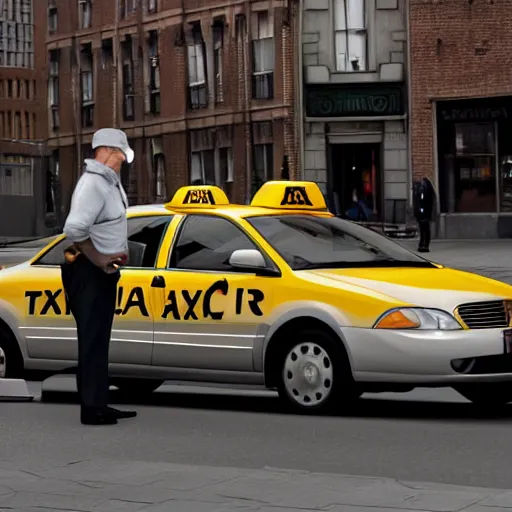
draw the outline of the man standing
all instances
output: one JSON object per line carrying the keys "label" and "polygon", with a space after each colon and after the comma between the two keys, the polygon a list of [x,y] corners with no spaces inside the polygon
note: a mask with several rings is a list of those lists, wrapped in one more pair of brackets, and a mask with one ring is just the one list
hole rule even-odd
{"label": "man standing", "polygon": [[63,263],[61,271],[64,289],[77,326],[78,354],[77,384],[81,406],[81,423],[91,425],[117,424],[117,419],[135,417],[135,412],[118,410],[108,406],[109,380],[108,376],[109,346],[116,304],[117,286],[120,276],[119,267],[126,263],[128,251],[126,210],[128,205],[127,197],[120,181],[120,170],[124,161],[133,162],[134,154],[128,143],[125,133],[119,130],[107,128],[98,130],[93,136],[92,147],[95,152],[94,159],[85,159],[85,171],[78,181],[73,193],[70,212],[65,223],[64,232],[73,244],[66,251],[67,263]]}
{"label": "man standing", "polygon": [[419,226],[420,238],[418,252],[429,252],[429,247],[431,236],[431,230],[430,225],[434,208],[435,200],[435,193],[433,185],[428,178],[424,177],[421,181],[414,183],[413,196],[414,213]]}

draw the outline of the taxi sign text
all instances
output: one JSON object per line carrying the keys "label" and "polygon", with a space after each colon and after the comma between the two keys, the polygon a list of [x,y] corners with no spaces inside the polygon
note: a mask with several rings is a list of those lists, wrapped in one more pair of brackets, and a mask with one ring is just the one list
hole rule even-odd
{"label": "taxi sign text", "polygon": [[207,208],[222,205],[229,205],[229,201],[224,191],[220,188],[216,186],[201,186],[193,186],[181,187],[174,195],[170,202],[165,205],[170,208],[202,207]]}
{"label": "taxi sign text", "polygon": [[297,181],[270,181],[263,184],[257,192],[251,202],[251,206],[256,207],[279,209],[314,210],[319,211],[323,211],[327,210],[325,199],[320,189],[317,184],[313,182]]}

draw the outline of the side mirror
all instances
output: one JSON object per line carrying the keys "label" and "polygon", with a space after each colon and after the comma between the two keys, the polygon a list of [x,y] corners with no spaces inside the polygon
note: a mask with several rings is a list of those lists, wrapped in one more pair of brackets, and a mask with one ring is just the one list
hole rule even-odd
{"label": "side mirror", "polygon": [[258,250],[250,249],[245,249],[241,250],[235,250],[231,255],[229,259],[229,264],[234,268],[249,270],[254,272],[259,275],[267,275],[271,276],[280,275],[280,272],[273,269],[268,268],[264,257]]}

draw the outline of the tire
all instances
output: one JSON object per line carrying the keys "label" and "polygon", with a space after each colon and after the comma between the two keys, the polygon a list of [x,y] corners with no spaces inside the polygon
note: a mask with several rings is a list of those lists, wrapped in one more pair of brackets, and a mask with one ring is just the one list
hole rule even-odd
{"label": "tire", "polygon": [[143,397],[151,394],[162,385],[164,381],[161,380],[129,378],[111,378],[111,384],[117,387],[122,394],[135,397]]}
{"label": "tire", "polygon": [[511,402],[512,402],[512,383],[508,382],[499,382],[495,383],[473,384],[470,385],[460,386],[454,388],[459,394],[476,405],[487,408],[491,407],[504,406]]}
{"label": "tire", "polygon": [[355,385],[347,355],[341,341],[324,331],[317,329],[308,329],[293,336],[293,342],[287,344],[280,353],[280,359],[278,381],[278,391],[280,396],[292,410],[299,412],[316,413],[333,412],[338,410],[341,406],[350,404],[361,395]]}
{"label": "tire", "polygon": [[0,322],[0,378],[7,378],[14,379],[23,377],[23,359],[16,340],[8,328]]}

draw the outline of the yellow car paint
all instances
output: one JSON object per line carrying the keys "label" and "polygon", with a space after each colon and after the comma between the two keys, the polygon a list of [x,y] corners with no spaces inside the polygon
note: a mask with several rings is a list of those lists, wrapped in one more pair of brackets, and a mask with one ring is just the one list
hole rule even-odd
{"label": "yellow car paint", "polygon": [[[250,205],[231,205],[222,189],[212,186],[181,187],[163,209],[140,206],[128,211],[128,217],[160,215],[174,215],[161,244],[155,268],[145,269],[126,267],[122,270],[118,289],[113,356],[117,362],[129,364],[151,364],[151,350],[124,351],[123,347],[141,336],[147,337],[148,347],[153,338],[149,333],[153,331],[166,335],[171,325],[195,325],[199,333],[206,332],[213,325],[223,325],[232,332],[255,332],[261,324],[270,325],[286,312],[305,306],[323,308],[342,326],[371,328],[382,314],[391,309],[411,305],[421,305],[424,297],[428,297],[435,302],[436,295],[469,292],[486,296],[512,297],[512,288],[508,285],[479,276],[445,268],[430,269],[416,268],[352,268],[293,271],[277,251],[248,221],[249,217],[302,214],[311,216],[334,217],[327,211],[323,195],[315,182],[267,182],[260,188]],[[45,267],[30,265],[61,241],[60,237],[25,264],[0,271],[0,319],[3,311],[11,311],[5,321],[34,331],[28,349],[31,357],[45,357],[72,358],[77,351],[72,341],[73,321],[63,293],[59,267]],[[273,262],[281,274],[278,278],[247,273],[195,272],[169,268],[169,255],[183,218],[195,213],[224,217],[238,225],[248,236]],[[151,286],[152,279],[158,275],[166,276],[166,285],[160,288]]]}

